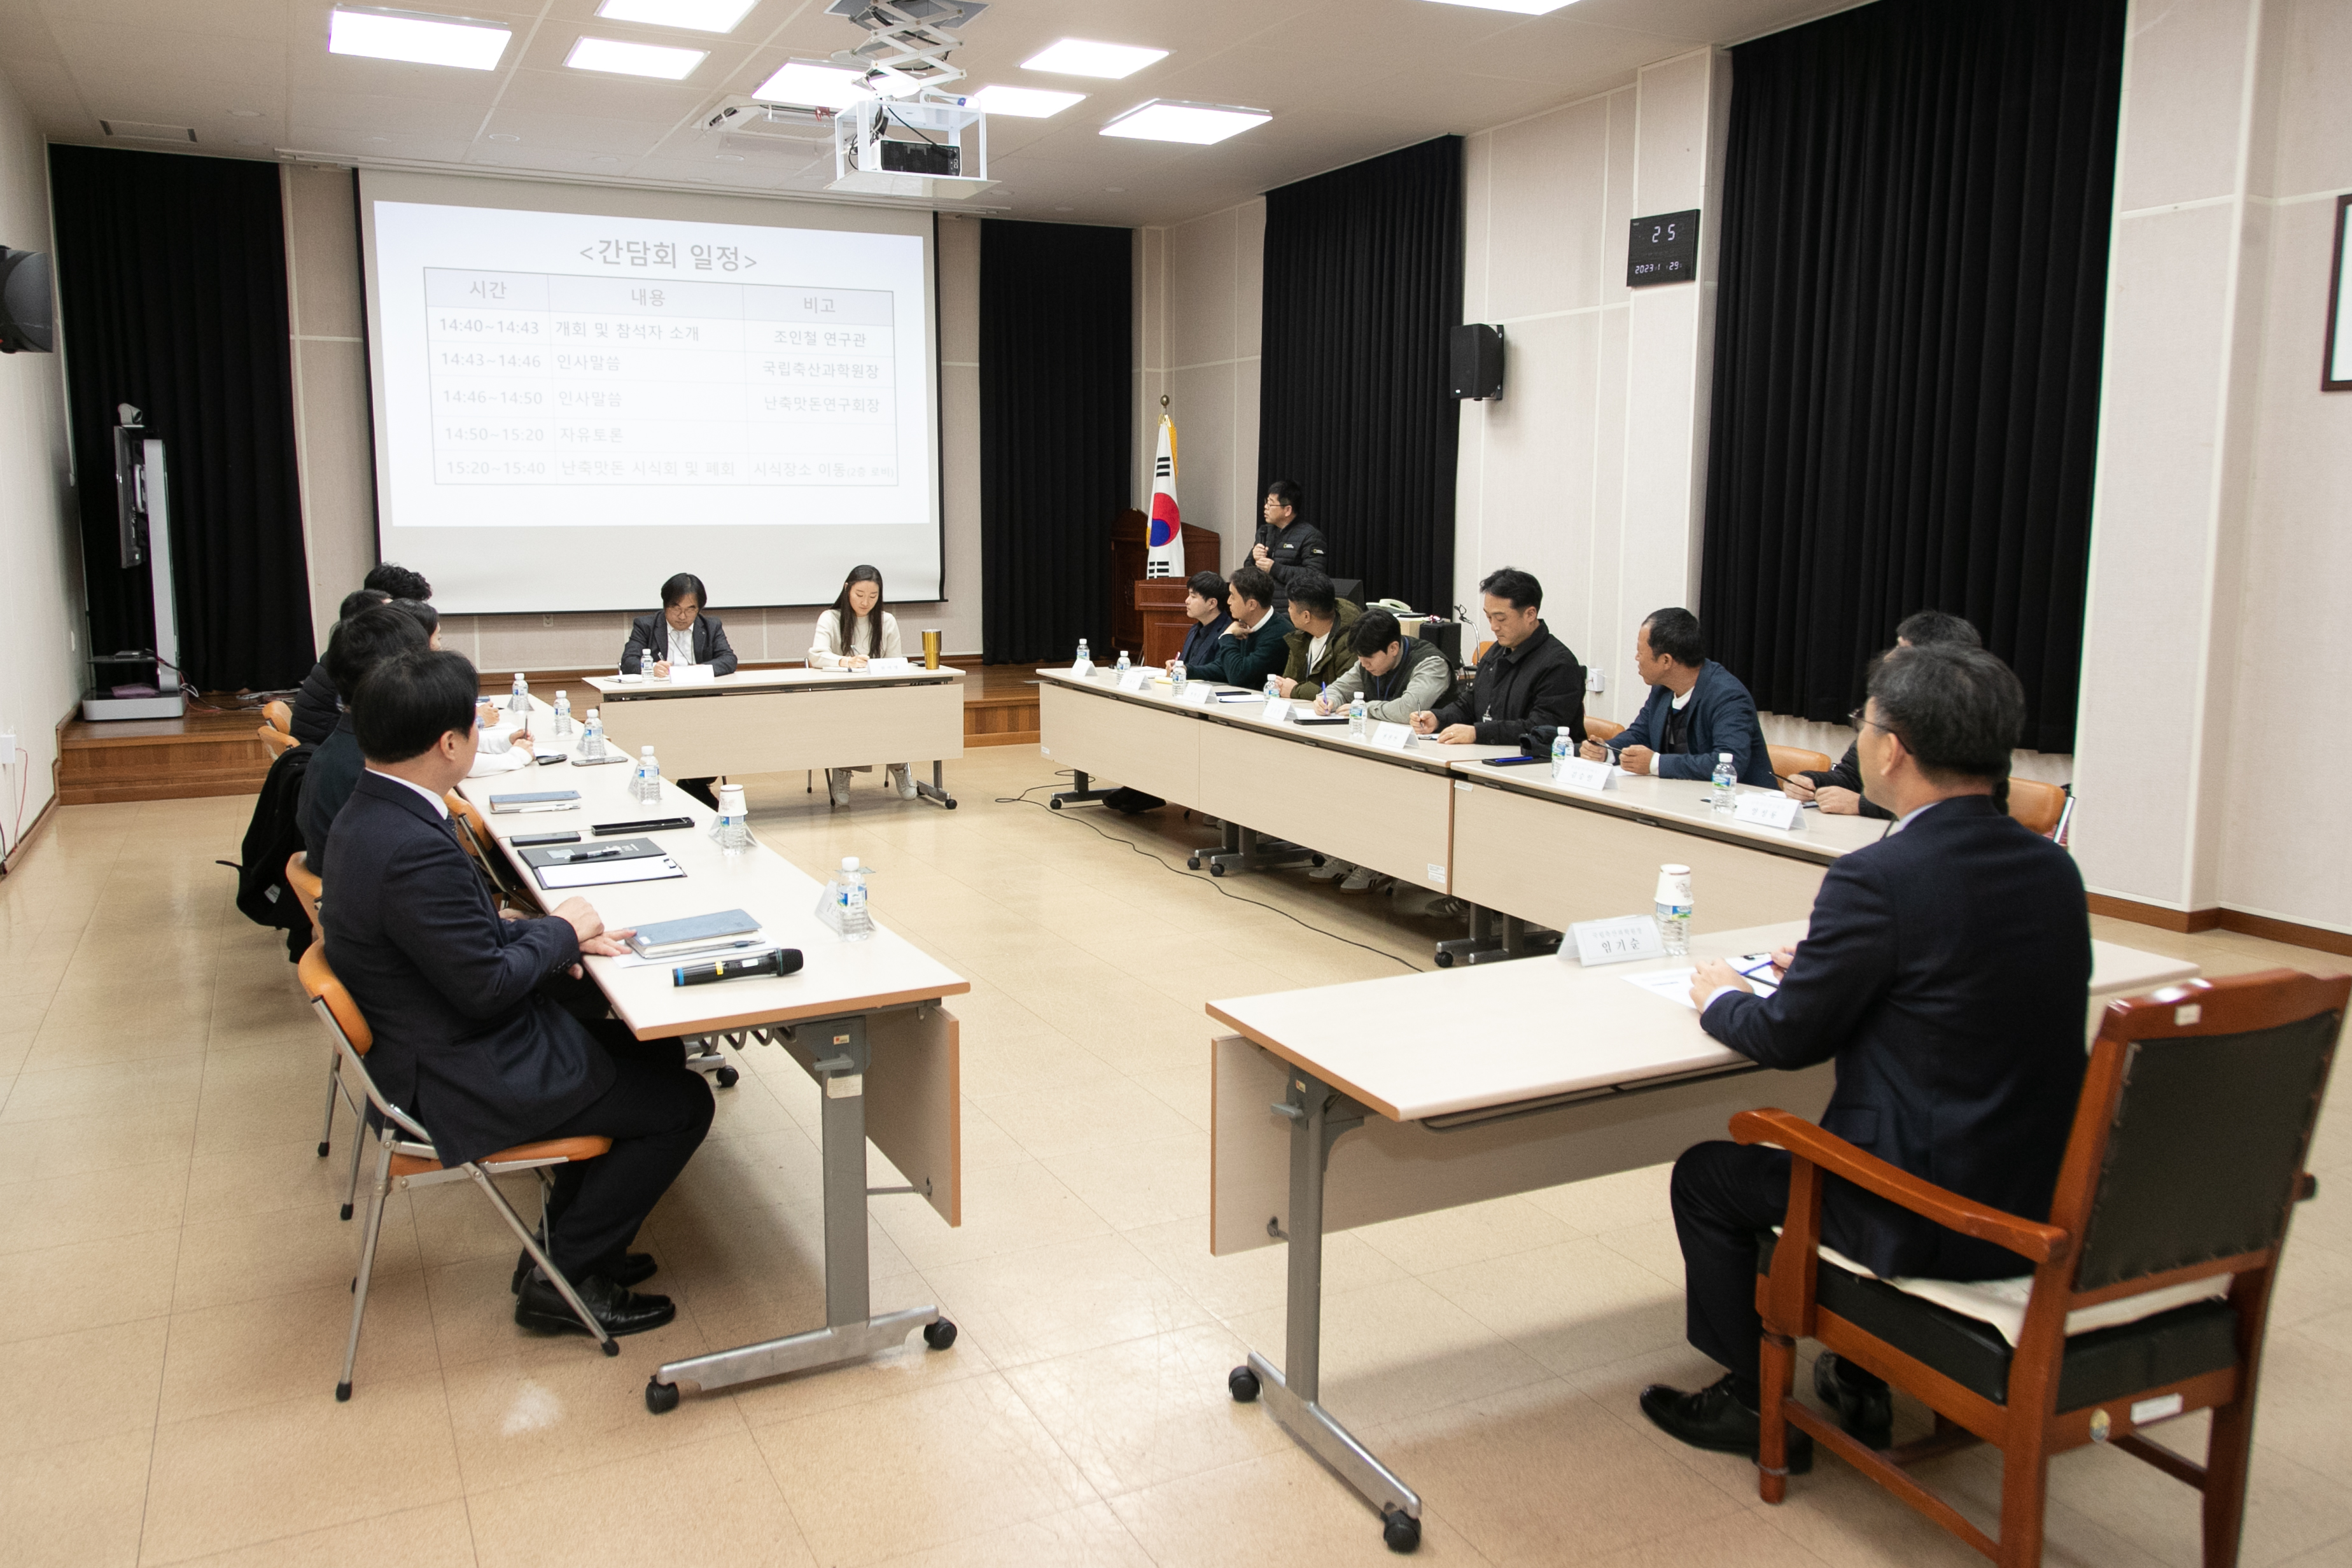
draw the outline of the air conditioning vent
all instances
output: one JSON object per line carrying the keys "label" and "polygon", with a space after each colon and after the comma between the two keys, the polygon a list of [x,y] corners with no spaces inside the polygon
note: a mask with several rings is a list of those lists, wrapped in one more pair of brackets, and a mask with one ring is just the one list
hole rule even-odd
{"label": "air conditioning vent", "polygon": [[106,135],[111,138],[193,143],[198,140],[194,128],[115,120],[101,120],[100,123]]}

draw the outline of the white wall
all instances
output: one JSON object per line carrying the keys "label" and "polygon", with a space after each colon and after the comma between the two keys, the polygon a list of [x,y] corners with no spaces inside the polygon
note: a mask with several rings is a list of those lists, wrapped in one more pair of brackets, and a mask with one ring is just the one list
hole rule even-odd
{"label": "white wall", "polygon": [[1163,393],[1178,433],[1178,496],[1185,522],[1220,534],[1221,570],[1229,573],[1245,561],[1259,516],[1258,413],[1265,201],[1261,198],[1180,225],[1139,230],[1135,249],[1135,505],[1148,511]]}
{"label": "white wall", "polygon": [[[322,642],[339,605],[375,560],[373,448],[353,174],[346,169],[289,165],[284,171],[299,461],[314,620]],[[910,641],[920,629],[940,627],[948,654],[977,657],[982,645],[982,585],[979,545],[978,219],[941,216],[938,247],[944,570],[948,602],[892,606]],[[630,613],[450,616],[444,623],[445,641],[488,672],[588,668],[616,662],[627,634]],[[744,607],[730,602],[723,572],[702,570],[733,646],[746,661],[792,661],[805,658],[817,609]]]}
{"label": "white wall", "polygon": [[[1591,715],[1629,719],[1643,699],[1630,663],[1633,627],[1652,609],[1695,602],[1716,283],[1714,233],[1729,69],[1727,55],[1702,49],[1643,69],[1631,85],[1468,138],[1465,176],[1465,321],[1501,324],[1506,333],[1506,392],[1500,399],[1465,404],[1457,484],[1456,602],[1475,611],[1477,580],[1505,563],[1532,572],[1546,584],[1546,621],[1608,684],[1586,703]],[[1702,208],[1699,280],[1633,290],[1623,286],[1626,237],[1635,215]]]}
{"label": "white wall", "polygon": [[[0,770],[0,833],[13,852],[19,826],[32,824],[55,794],[56,727],[81,694],[84,626],[73,494],[68,482],[62,355],[20,353],[0,356],[0,584],[5,587],[6,614],[0,616],[0,731],[16,733],[17,764]],[[11,82],[0,75],[0,244],[52,254],[44,142]]]}
{"label": "white wall", "polygon": [[2094,891],[2185,912],[2224,907],[2352,932],[2352,836],[2333,826],[2324,783],[2352,767],[2352,735],[2336,720],[2352,668],[2352,623],[2344,587],[2352,578],[2352,394],[2319,392],[2335,197],[2352,188],[2352,113],[2341,85],[2352,67],[2352,9],[2336,0],[2135,0],[2128,29],[2078,761],[2083,795],[2076,850]]}

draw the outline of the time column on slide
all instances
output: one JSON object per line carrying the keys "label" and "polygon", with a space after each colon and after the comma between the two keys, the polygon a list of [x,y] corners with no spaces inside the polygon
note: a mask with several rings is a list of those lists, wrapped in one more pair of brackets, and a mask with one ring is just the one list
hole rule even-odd
{"label": "time column on slide", "polygon": [[529,484],[548,482],[551,470],[550,348],[551,337],[547,279],[543,275],[428,268],[424,270],[435,481],[441,484]]}

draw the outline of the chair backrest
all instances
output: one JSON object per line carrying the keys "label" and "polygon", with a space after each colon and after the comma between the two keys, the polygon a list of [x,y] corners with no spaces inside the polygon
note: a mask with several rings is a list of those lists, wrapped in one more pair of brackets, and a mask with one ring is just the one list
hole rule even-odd
{"label": "chair backrest", "polygon": [[2132,1295],[2132,1281],[2271,1252],[2281,1241],[2296,1194],[2352,987],[2352,976],[2322,978],[2284,969],[2180,984],[2109,1005],[2102,1022],[2053,1207],[2052,1222],[2083,1237],[2074,1260],[2074,1290]]}
{"label": "chair backrest", "polygon": [[1622,723],[1604,719],[1589,717],[1585,721],[1585,731],[1589,739],[1597,742],[1604,742],[1620,734],[1625,727]]}
{"label": "chair backrest", "polygon": [[299,742],[294,736],[278,729],[273,725],[266,723],[257,727],[257,737],[268,750],[272,759],[296,747]]}
{"label": "chair backrest", "polygon": [[285,868],[285,879],[315,931],[320,930],[319,906],[322,894],[322,879],[308,868],[306,851],[297,850],[289,857]]}
{"label": "chair backrest", "polygon": [[373,1047],[373,1032],[352,996],[334,974],[325,954],[324,942],[314,942],[298,962],[298,973],[308,997],[326,1009],[333,1024],[355,1052],[363,1057]]}
{"label": "chair backrest", "polygon": [[2038,835],[2048,837],[2056,830],[2067,801],[2067,792],[2062,786],[2039,781],[2011,777],[2009,781],[2009,815]]}
{"label": "chair backrest", "polygon": [[262,711],[268,725],[283,734],[290,735],[291,709],[283,700],[273,700],[265,706]]}
{"label": "chair backrest", "polygon": [[1772,771],[1784,779],[1802,772],[1828,772],[1833,767],[1832,759],[1825,753],[1807,748],[1769,744],[1768,748]]}

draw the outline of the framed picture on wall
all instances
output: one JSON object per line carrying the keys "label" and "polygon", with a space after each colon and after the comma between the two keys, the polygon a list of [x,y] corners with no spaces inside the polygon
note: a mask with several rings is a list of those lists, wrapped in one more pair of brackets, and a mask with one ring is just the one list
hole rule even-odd
{"label": "framed picture on wall", "polygon": [[2347,272],[2347,258],[2352,252],[2352,195],[2340,195],[2336,208],[2325,359],[2321,386],[2323,391],[2352,391],[2352,272]]}

